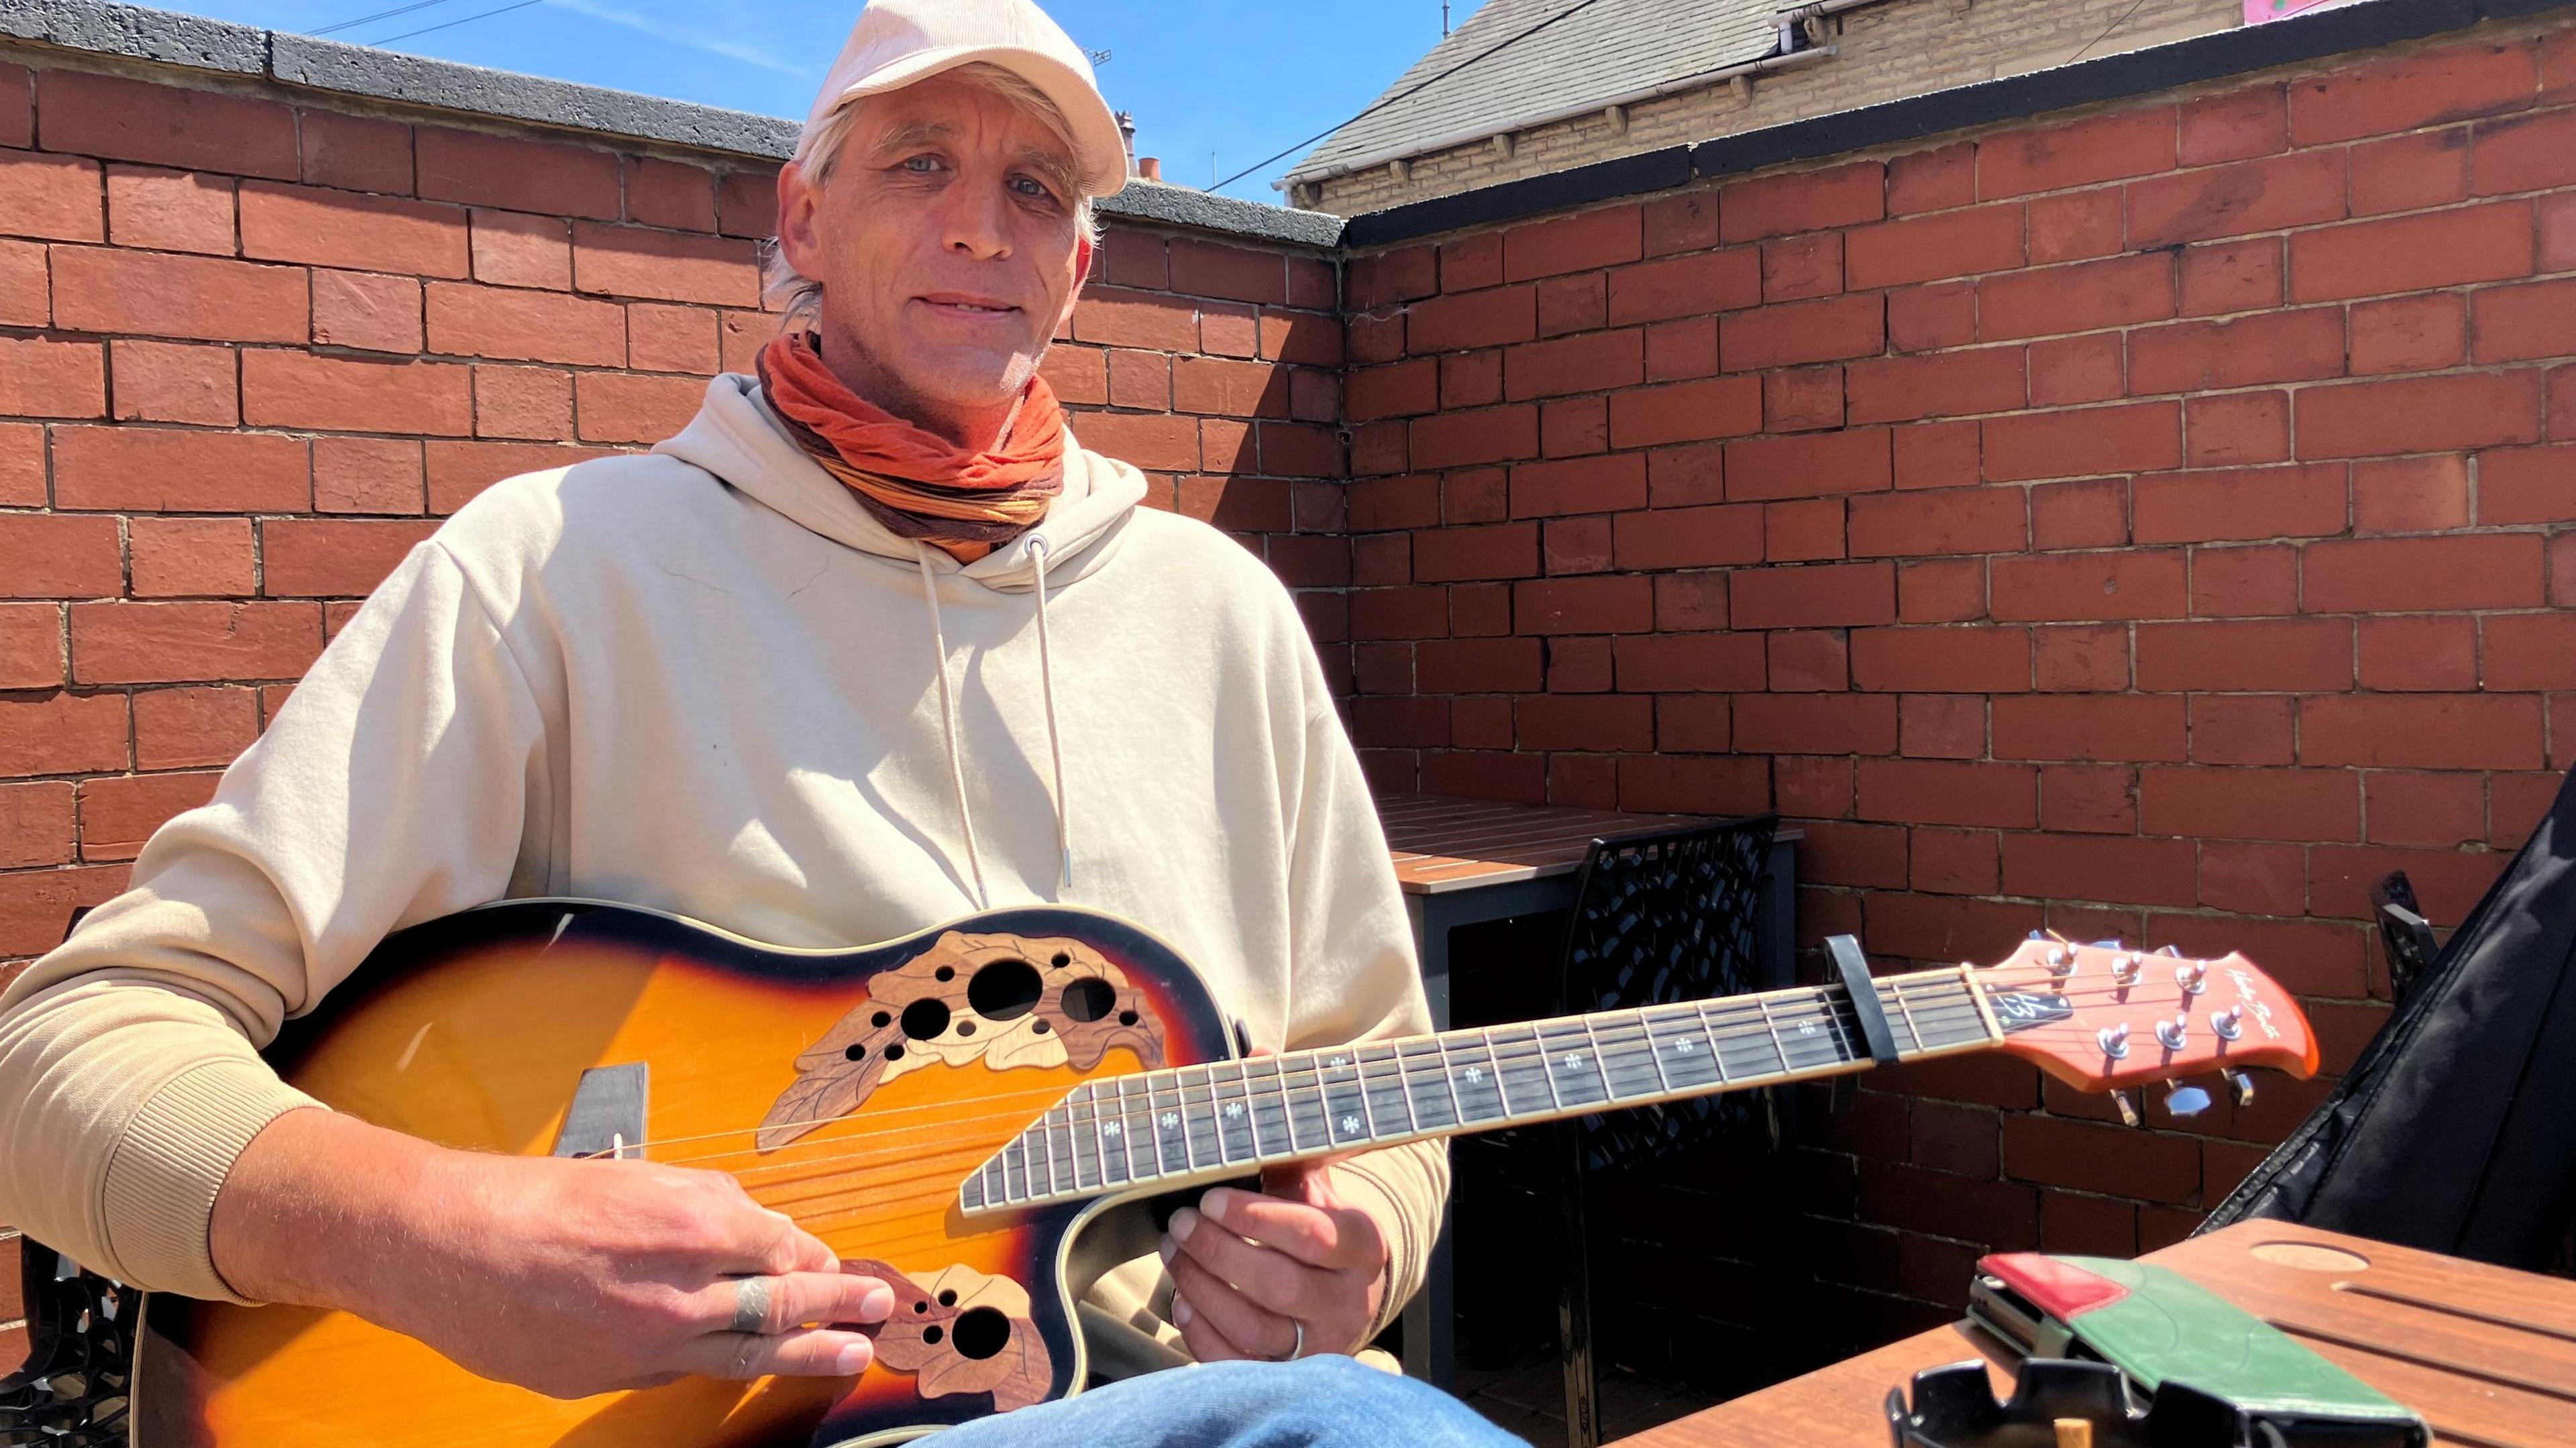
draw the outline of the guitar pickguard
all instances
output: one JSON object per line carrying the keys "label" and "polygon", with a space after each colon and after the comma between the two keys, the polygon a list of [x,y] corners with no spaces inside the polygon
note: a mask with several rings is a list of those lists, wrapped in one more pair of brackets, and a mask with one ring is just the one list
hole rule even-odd
{"label": "guitar pickguard", "polygon": [[1164,1026],[1121,969],[1076,938],[949,932],[916,957],[869,980],[869,996],[796,1058],[797,1078],[773,1103],[756,1140],[762,1152],[775,1150],[863,1106],[881,1085],[926,1065],[1094,1069],[1112,1048],[1127,1046],[1150,1068],[1165,1060]]}

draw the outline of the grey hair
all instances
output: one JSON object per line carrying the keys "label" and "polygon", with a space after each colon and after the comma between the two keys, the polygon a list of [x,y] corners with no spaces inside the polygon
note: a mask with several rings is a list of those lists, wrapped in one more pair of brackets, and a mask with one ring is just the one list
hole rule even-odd
{"label": "grey hair", "polygon": [[[766,244],[763,265],[763,299],[781,313],[781,326],[789,331],[819,327],[822,286],[795,269],[774,239]],[[1069,123],[1051,98],[1016,73],[987,62],[971,62],[946,72],[1035,115],[1074,151]],[[860,110],[856,101],[846,101],[803,137],[793,160],[816,187],[829,180]],[[1096,246],[1102,236],[1091,195],[1077,194],[1074,216],[1079,235]]]}

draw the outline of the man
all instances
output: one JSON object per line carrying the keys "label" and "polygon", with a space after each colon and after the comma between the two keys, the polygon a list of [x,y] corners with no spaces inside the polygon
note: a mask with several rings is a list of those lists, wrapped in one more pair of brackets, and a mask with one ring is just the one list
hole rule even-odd
{"label": "man", "polygon": [[[1133,918],[1182,948],[1260,1045],[1276,1049],[1419,1031],[1427,1023],[1402,910],[1373,810],[1294,607],[1259,563],[1203,525],[1138,509],[1140,475],[1075,445],[1036,366],[1093,260],[1088,200],[1124,184],[1123,142],[1080,51],[1028,0],[881,0],[864,11],[783,175],[776,289],[794,322],[750,377],[718,377],[697,420],[652,454],[505,481],[458,514],[378,588],[206,806],[170,821],[138,859],[133,883],[0,999],[0,1217],[127,1283],[189,1295],[342,1308],[421,1339],[474,1370],[567,1397],[683,1376],[848,1375],[864,1367],[891,1293],[723,1176],[631,1162],[504,1158],[448,1150],[326,1110],[281,1082],[253,1050],[350,974],[387,931],[506,895],[577,895],[651,905],[788,947],[868,943],[1006,903],[1073,902]],[[1113,1271],[1084,1306],[1096,1364],[1114,1373],[1185,1362],[1354,1352],[1418,1285],[1447,1177],[1441,1152],[1419,1144],[1273,1178],[1264,1194],[1219,1190],[1174,1218],[1161,1252]],[[1194,1389],[1147,1389],[1184,1373],[1119,1389],[1130,1415]],[[1412,1405],[1412,1441],[1438,1441],[1441,1409]]]}

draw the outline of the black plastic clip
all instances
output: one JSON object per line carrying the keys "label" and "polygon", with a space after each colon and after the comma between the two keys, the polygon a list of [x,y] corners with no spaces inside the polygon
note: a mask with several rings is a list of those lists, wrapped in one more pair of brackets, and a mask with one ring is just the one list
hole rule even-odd
{"label": "black plastic clip", "polygon": [[1825,945],[1847,989],[1865,1043],[1875,1064],[1883,1066],[1897,1063],[1900,1057],[1866,960],[1854,936],[1836,935],[1826,938]]}

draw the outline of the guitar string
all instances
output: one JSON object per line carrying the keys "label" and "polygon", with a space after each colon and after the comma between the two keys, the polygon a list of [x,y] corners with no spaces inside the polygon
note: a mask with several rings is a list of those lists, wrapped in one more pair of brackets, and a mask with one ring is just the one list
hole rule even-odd
{"label": "guitar string", "polygon": [[[918,1159],[920,1153],[912,1148],[863,1151],[733,1170],[732,1174],[739,1180],[757,1173],[825,1166],[835,1168],[826,1172],[808,1172],[787,1180],[761,1183],[765,1189],[777,1189],[845,1175],[863,1162],[898,1158]],[[1927,1022],[1926,1029],[1936,1032],[1943,1026],[1975,1025],[1978,1031],[1977,1039],[1987,1039],[1972,1001],[1959,998],[1937,1002],[1907,1002],[1917,1005],[1917,1017]],[[1533,1040],[1506,1045],[1511,1055],[1494,1057],[1498,1071],[1505,1064],[1525,1066],[1533,1064],[1546,1071],[1545,1058],[1557,1046]],[[1126,1105],[1144,1105],[1148,1116],[1173,1109],[1150,1101],[1151,1092],[1158,1089],[1177,1097],[1184,1112],[1201,1110],[1201,1103],[1192,1103],[1181,1093],[1196,1083],[1174,1080],[1167,1087],[1149,1087],[1147,1096],[1123,1098]],[[1382,1088],[1424,1079],[1426,1072],[1407,1062],[1399,1073],[1382,1072],[1373,1077],[1360,1077],[1347,1084],[1365,1091],[1370,1086]],[[1807,1064],[1790,1063],[1785,1052],[1781,1056],[1784,1065],[1778,1070],[1767,1070],[1744,1078],[1739,1082],[1703,1082],[1698,1086],[1738,1085],[1748,1087],[1764,1084],[1762,1078],[1813,1068]],[[1620,1034],[1613,1038],[1623,1047],[1647,1044],[1653,1039],[1631,1020],[1618,1022],[1609,1029]],[[1511,1116],[1529,1114],[1511,1112],[1506,1101],[1506,1113],[1502,1116],[1457,1121],[1428,1129],[1445,1131],[1454,1128],[1483,1127],[1497,1128],[1509,1125]],[[1847,1000],[1836,1003],[1838,1012],[1831,1017],[1837,1026],[1857,1039],[1856,1023]],[[1612,1089],[1599,1104],[1605,1109],[1653,1103],[1640,1099],[1624,1100]],[[1104,1112],[1087,1121],[1069,1117],[1063,1129],[1072,1130],[1086,1125],[1095,1129],[1113,1113]],[[1695,1088],[1670,1093],[1658,1092],[1642,1093],[1665,1099],[1684,1099],[1691,1096],[1719,1093]],[[1830,1060],[1813,1064],[1840,1064],[1854,1059],[1839,1042],[1817,1042],[1832,1045],[1835,1054]],[[1301,1156],[1330,1154],[1329,1129],[1327,1146],[1314,1152],[1293,1151],[1285,1154],[1270,1153],[1283,1161]],[[1718,1047],[1722,1052],[1727,1044],[1741,1045],[1757,1039],[1752,1033],[1739,1033]],[[1815,1022],[1783,1017],[1784,1023],[1791,1025],[1814,1024],[1826,1017],[1821,1009]],[[1767,1030],[1759,1039],[1766,1043],[1795,1047],[1785,1038],[1775,1041]],[[1294,1112],[1295,1105],[1283,1097],[1277,1104],[1283,1115]],[[1212,1077],[1204,1086],[1212,1092],[1208,1106],[1214,1105],[1213,1090],[1219,1083]],[[1221,1156],[1223,1151],[1222,1126],[1213,1126],[1220,1139],[1216,1144]],[[1427,1073],[1432,1080],[1438,1080],[1444,1072],[1434,1066]],[[1401,1135],[1424,1129],[1417,1123],[1405,1131],[1388,1134]],[[1307,1082],[1288,1083],[1288,1089],[1306,1089]],[[1098,1103],[1079,1103],[1070,1108],[1073,1112]],[[1369,1064],[1384,1065],[1396,1058],[1387,1057]],[[1053,1128],[1044,1123],[1033,1123],[1030,1129]],[[1132,1180],[1150,1179],[1147,1173],[1133,1175]],[[1153,1176],[1167,1176],[1173,1174],[1167,1171],[1149,1174]],[[1113,1114],[1123,1119],[1128,1113],[1121,1110]],[[995,1150],[1004,1150],[1012,1143],[1004,1142]],[[805,1200],[811,1198],[782,1198],[778,1200]],[[1937,1019],[1930,1014],[1936,1010],[1942,1013]],[[1323,1084],[1319,1081],[1314,1088],[1320,1092]],[[992,1153],[985,1153],[985,1160],[989,1161]],[[1220,1165],[1237,1164],[1221,1160]],[[1184,1168],[1185,1175],[1196,1168]],[[1201,1068],[1183,1067],[1182,1071]],[[1963,1039],[1956,1044],[1968,1044]]]}

